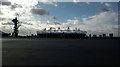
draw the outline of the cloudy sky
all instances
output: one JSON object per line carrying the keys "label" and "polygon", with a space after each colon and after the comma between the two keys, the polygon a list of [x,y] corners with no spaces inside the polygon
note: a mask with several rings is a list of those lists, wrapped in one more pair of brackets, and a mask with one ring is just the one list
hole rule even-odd
{"label": "cloudy sky", "polygon": [[13,24],[11,20],[15,18],[16,16],[20,16],[18,18],[21,23],[22,21],[22,24],[20,28],[19,29],[19,34],[21,35],[25,35],[36,34],[36,31],[46,28],[49,29],[47,28],[53,27],[58,28],[56,27],[61,27],[61,29],[64,29],[68,27],[72,27],[70,28],[73,29],[76,27],[81,28],[79,29],[87,31],[88,34],[101,34],[105,33],[106,34],[110,33],[114,33],[115,36],[118,36],[118,15],[118,2],[78,2],[78,0],[74,0],[69,2],[57,2],[53,0],[0,0],[0,30],[11,33],[13,32]]}

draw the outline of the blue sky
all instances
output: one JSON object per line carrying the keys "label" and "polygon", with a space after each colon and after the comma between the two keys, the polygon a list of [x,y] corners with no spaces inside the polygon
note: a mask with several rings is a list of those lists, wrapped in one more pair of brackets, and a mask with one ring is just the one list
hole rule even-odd
{"label": "blue sky", "polygon": [[118,3],[116,2],[105,2],[107,3],[111,5],[112,6],[107,7],[109,6],[104,5],[105,1],[102,5],[100,2],[92,2],[88,3],[84,2],[80,2],[76,3],[72,2],[57,2],[58,7],[57,5],[57,7],[53,5],[48,4],[40,3],[35,6],[42,8],[43,8],[50,12],[50,16],[56,16],[58,21],[62,22],[67,20],[70,19],[74,19],[74,17],[79,17],[80,18],[92,16],[100,12],[99,11],[98,9],[100,8],[104,8],[112,10],[116,12],[118,11],[117,7],[118,9]]}

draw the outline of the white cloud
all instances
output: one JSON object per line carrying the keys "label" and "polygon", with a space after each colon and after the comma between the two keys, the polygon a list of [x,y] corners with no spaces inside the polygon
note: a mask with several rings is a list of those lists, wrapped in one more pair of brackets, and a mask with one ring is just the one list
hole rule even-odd
{"label": "white cloud", "polygon": [[85,3],[89,5],[90,3],[91,2],[87,2]]}
{"label": "white cloud", "polygon": [[[105,33],[106,34],[112,33],[115,35],[113,36],[118,36],[118,21],[116,21],[116,18],[118,18],[118,14],[114,12],[110,11],[111,12],[103,12],[97,15],[86,18],[83,18],[83,19],[82,23],[79,19],[79,22],[75,23],[73,23],[77,20],[72,20],[72,22],[63,23],[61,26],[64,27],[69,27],[73,28],[78,27],[82,30],[86,30],[88,33],[88,34],[92,33],[90,34],[101,34]],[[92,19],[89,19],[90,18]]]}
{"label": "white cloud", "polygon": [[8,2],[8,0],[0,0],[0,2]]}
{"label": "white cloud", "polygon": [[[1,14],[0,14],[0,29],[2,29],[2,31],[4,31],[4,32],[9,32],[9,33],[12,33],[13,32],[13,25],[11,21],[12,19],[15,18],[17,12],[17,13],[20,14],[20,16],[19,19],[20,21],[23,21],[23,25],[20,28],[22,28],[23,26],[24,28],[23,31],[24,31],[24,29],[26,30],[26,29],[28,29],[28,30],[30,29],[33,27],[31,24],[34,24],[34,26],[36,25],[37,26],[37,23],[33,21],[31,21],[31,20],[34,20],[33,16],[32,16],[29,11],[30,11],[30,9],[37,4],[35,1],[32,0],[26,1],[26,0],[10,0],[11,3],[11,5],[8,6],[0,5],[0,9],[2,10],[0,12]],[[28,32],[27,34],[30,34],[29,31],[25,31]],[[24,32],[23,32],[22,33],[20,32],[20,34],[22,34],[23,35]],[[24,25],[27,25],[24,27]],[[22,6],[21,8],[20,6]],[[28,22],[30,22],[29,24]],[[27,28],[25,28],[26,26]],[[13,9],[15,9],[13,10]],[[26,20],[26,19],[28,19]],[[25,23],[25,22],[27,22]],[[29,27],[29,26],[31,26]],[[21,31],[21,30],[19,29]],[[32,1],[33,1],[33,2]],[[27,4],[26,4],[27,3]],[[29,21],[30,20],[30,21]],[[10,22],[9,21],[10,21]]]}
{"label": "white cloud", "polygon": [[107,3],[105,3],[105,6],[109,7],[113,6],[111,4]]}
{"label": "white cloud", "polygon": [[57,6],[57,1],[55,0],[37,0],[37,1],[45,4],[49,4],[53,5],[57,7],[58,5]]}
{"label": "white cloud", "polygon": [[[79,29],[87,31],[88,34],[101,34],[106,33],[104,34],[113,33],[115,37],[116,36],[118,35],[118,18],[117,20],[118,16],[117,16],[118,14],[117,13],[110,11],[108,12],[103,12],[96,15],[85,18],[81,18],[80,19],[78,18],[74,17],[74,20],[69,20],[71,19],[67,20],[67,21],[66,23],[56,22],[58,23],[53,23],[45,24],[49,22],[45,21],[42,21],[45,23],[41,23],[36,20],[35,20],[33,17],[33,21],[30,21],[28,22],[28,20],[32,20],[30,17],[27,21],[28,23],[30,22],[32,25],[22,24],[24,25],[20,27],[19,32],[21,35],[25,35],[28,34],[26,35],[35,34],[37,33],[35,32],[44,28],[55,27],[55,28],[60,27],[62,28],[60,29],[66,29],[67,27],[71,27],[69,28],[74,29],[76,27],[81,28]],[[12,32],[12,30],[10,30],[14,27],[10,26],[9,27],[7,26],[5,27],[4,25],[2,29],[6,32]],[[26,19],[24,16],[23,19],[20,20],[22,20]],[[82,21],[80,20],[81,19],[82,19]]]}
{"label": "white cloud", "polygon": [[74,3],[76,3],[80,2],[80,0],[73,0]]}
{"label": "white cloud", "polygon": [[28,8],[34,6],[39,2],[35,0],[7,0],[9,1],[13,4],[15,4],[15,3],[23,6]]}

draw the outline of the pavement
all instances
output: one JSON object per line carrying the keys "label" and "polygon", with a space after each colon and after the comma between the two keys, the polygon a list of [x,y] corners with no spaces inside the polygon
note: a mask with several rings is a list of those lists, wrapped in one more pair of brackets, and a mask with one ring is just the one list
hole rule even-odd
{"label": "pavement", "polygon": [[119,63],[119,40],[117,39],[66,39],[48,38],[12,38],[3,38],[2,41],[2,64],[5,65],[118,65]]}

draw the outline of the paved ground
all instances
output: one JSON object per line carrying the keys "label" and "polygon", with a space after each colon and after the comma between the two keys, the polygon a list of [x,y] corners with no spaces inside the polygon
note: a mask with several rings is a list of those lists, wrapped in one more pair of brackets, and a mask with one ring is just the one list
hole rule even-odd
{"label": "paved ground", "polygon": [[28,38],[20,39],[12,39],[4,38],[2,44],[3,56],[2,61],[3,65],[118,65],[119,61],[119,43],[118,39],[51,39],[31,39],[33,38],[26,39]]}

